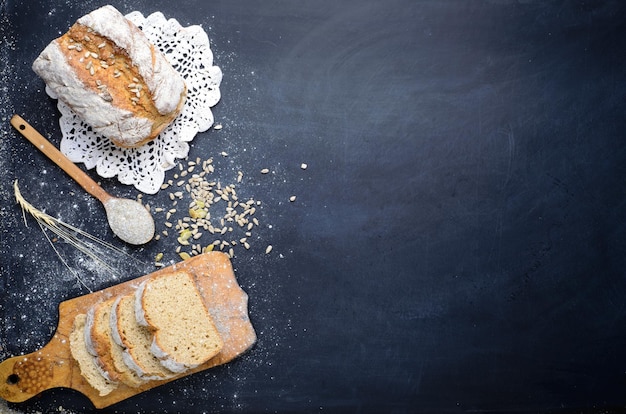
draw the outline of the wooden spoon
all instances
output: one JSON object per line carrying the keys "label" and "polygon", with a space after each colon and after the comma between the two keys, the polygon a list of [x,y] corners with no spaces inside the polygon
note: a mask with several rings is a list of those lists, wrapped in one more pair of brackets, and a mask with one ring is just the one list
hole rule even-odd
{"label": "wooden spoon", "polygon": [[108,222],[114,234],[127,243],[135,245],[145,244],[153,238],[155,230],[154,221],[149,211],[137,201],[129,199],[113,197],[100,187],[95,181],[79,168],[23,119],[15,114],[11,119],[11,125],[50,159],[62,169],[88,192],[102,203],[106,212]]}

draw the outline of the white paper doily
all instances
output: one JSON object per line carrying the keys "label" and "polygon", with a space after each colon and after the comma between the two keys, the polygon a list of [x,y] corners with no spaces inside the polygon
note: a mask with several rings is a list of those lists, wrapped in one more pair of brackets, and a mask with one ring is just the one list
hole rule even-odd
{"label": "white paper doily", "polygon": [[[109,139],[95,133],[67,106],[59,101],[57,106],[61,113],[60,126],[63,136],[59,149],[71,160],[76,163],[83,162],[88,169],[96,168],[97,175],[106,178],[117,177],[122,184],[132,185],[141,192],[152,194],[158,192],[164,180],[165,172],[176,165],[176,160],[187,157],[190,143],[198,133],[208,130],[212,125],[214,120],[211,109],[219,100],[221,96],[219,88],[222,78],[221,68],[213,65],[213,56],[207,34],[200,26],[195,25],[184,28],[174,19],[166,19],[162,13],[157,12],[145,17],[137,10],[125,16],[140,28],[151,42],[165,55],[168,60],[184,79],[187,87],[187,97],[181,114],[154,140],[138,148],[127,149],[116,146]],[[50,90],[45,90],[51,97],[56,98]]]}

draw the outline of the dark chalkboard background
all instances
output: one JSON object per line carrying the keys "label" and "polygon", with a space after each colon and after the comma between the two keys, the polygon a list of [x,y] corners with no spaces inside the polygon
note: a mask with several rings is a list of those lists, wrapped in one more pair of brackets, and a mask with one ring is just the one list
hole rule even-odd
{"label": "dark chalkboard background", "polygon": [[[112,1],[123,13],[160,11],[184,25],[201,24],[211,39],[216,64],[223,69],[222,99],[212,112],[224,128],[200,134],[191,145],[190,158],[214,156],[222,172],[240,168],[250,179],[240,191],[264,201],[257,217],[264,223],[250,252],[240,251],[233,260],[241,286],[250,294],[250,314],[260,340],[250,352],[228,365],[179,380],[110,407],[102,412],[355,412],[580,411],[626,407],[626,5],[621,1],[546,1],[524,0],[458,1],[124,1]],[[1,211],[0,354],[3,358],[40,349],[54,332],[58,302],[87,292],[73,282],[32,219],[27,228],[12,195],[12,182],[19,177],[22,192],[33,204],[116,244],[106,226],[101,207],[13,131],[7,122],[13,112],[21,115],[59,144],[58,112],[29,66],[43,47],[82,15],[106,3],[95,1],[2,1],[2,6]],[[93,410],[87,399],[72,391],[54,390],[12,408],[21,412],[55,412],[59,406],[78,413]],[[129,252],[148,263],[158,251],[172,252],[177,242],[170,238]],[[116,195],[136,197],[134,189],[103,178],[103,187]],[[168,205],[167,193],[143,198],[154,206]],[[265,180],[257,172],[266,166],[274,172]],[[98,289],[115,282],[94,279]],[[271,255],[263,255],[266,244],[275,246]]]}

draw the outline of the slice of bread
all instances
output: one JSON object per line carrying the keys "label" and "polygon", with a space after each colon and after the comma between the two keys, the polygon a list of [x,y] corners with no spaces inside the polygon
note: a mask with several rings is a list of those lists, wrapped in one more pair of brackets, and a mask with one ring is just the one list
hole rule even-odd
{"label": "slice of bread", "polygon": [[172,377],[174,373],[163,366],[158,358],[152,353],[150,349],[152,342],[152,334],[148,328],[137,323],[137,319],[135,315],[135,306],[134,293],[121,297],[116,309],[116,323],[117,333],[124,349],[123,356],[124,361],[127,366],[136,372],[139,378],[143,380],[160,380]]}
{"label": "slice of bread", "polygon": [[117,388],[118,384],[107,379],[103,374],[94,357],[88,352],[85,340],[85,328],[87,317],[85,314],[80,314],[75,317],[72,331],[69,337],[71,354],[78,364],[82,375],[92,387],[99,391],[100,396],[106,396]]}
{"label": "slice of bread", "polygon": [[117,297],[112,304],[109,319],[110,324],[111,354],[116,370],[120,373],[121,381],[125,384],[132,387],[137,387],[147,382],[138,376],[137,371],[133,369],[125,362],[126,351],[117,329],[117,308],[121,297]]}
{"label": "slice of bread", "polygon": [[96,304],[88,311],[85,329],[85,339],[86,347],[89,353],[94,356],[99,367],[103,370],[105,378],[114,381],[120,381],[120,376],[114,366],[110,353],[110,341],[104,339],[107,335],[110,336],[109,319],[109,315],[112,303],[115,299],[109,299],[108,301]]}
{"label": "slice of bread", "polygon": [[113,306],[118,299],[114,297],[98,304],[94,308],[94,322],[90,332],[93,350],[96,354],[99,362],[103,368],[108,372],[110,377],[132,387],[136,387],[144,383],[135,372],[129,369],[123,361],[122,355],[123,351],[123,347],[119,345],[114,341],[110,323]]}
{"label": "slice of bread", "polygon": [[135,294],[135,313],[138,324],[147,326],[153,333],[154,337],[151,348],[151,352],[162,360],[163,365],[176,372],[195,367],[207,361],[219,353],[223,346],[223,341],[215,325],[198,289],[193,275],[183,271],[151,279],[143,283]]}

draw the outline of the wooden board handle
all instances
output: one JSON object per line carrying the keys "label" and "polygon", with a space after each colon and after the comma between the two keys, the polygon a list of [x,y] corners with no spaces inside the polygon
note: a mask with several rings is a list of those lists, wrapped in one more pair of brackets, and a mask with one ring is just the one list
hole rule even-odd
{"label": "wooden board handle", "polygon": [[10,122],[13,127],[58,166],[62,169],[88,192],[103,203],[104,203],[113,197],[103,190],[94,180],[78,167],[36,130],[17,114],[11,118]]}
{"label": "wooden board handle", "polygon": [[69,339],[56,336],[41,350],[26,355],[13,357],[3,361],[0,365],[0,397],[12,402],[22,402],[48,389],[57,387],[59,383],[71,383],[72,364],[69,358],[59,358],[58,354],[50,352],[66,344]]}

